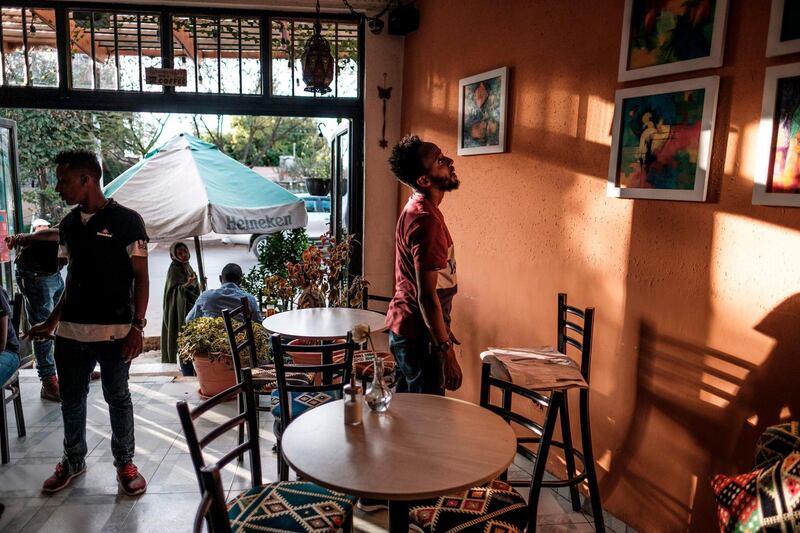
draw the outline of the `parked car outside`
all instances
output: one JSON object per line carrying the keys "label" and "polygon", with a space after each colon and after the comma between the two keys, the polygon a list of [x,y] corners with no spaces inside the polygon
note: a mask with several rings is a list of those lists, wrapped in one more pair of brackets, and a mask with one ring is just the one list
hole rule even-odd
{"label": "parked car outside", "polygon": [[[305,228],[308,240],[312,243],[319,243],[321,236],[330,230],[331,200],[331,196],[316,196],[305,193],[295,193],[296,196],[304,201],[308,217],[308,222]],[[258,257],[259,248],[261,243],[268,237],[268,234],[252,234],[250,237],[250,248],[254,255]]]}

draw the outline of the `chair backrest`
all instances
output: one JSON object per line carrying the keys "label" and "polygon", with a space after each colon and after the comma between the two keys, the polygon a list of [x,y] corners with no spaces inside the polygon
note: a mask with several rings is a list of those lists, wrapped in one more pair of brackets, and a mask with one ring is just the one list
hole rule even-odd
{"label": "chair backrest", "polygon": [[23,295],[20,293],[15,293],[12,302],[12,309],[11,324],[14,331],[18,334],[20,333],[20,329],[22,317],[23,305]]}
{"label": "chair backrest", "polygon": [[[291,410],[289,404],[290,392],[305,392],[309,393],[322,392],[342,392],[344,385],[350,381],[353,356],[356,346],[349,332],[344,343],[309,345],[291,345],[284,343],[281,335],[276,333],[271,336],[272,353],[275,365],[282,427],[286,428],[291,420]],[[322,355],[322,364],[310,365],[301,365],[288,363],[287,351],[303,353],[317,353]],[[287,372],[319,373],[323,376],[319,383],[310,385],[286,379]],[[334,352],[344,351],[344,358],[337,357],[334,363]]]}
{"label": "chair backrest", "polygon": [[[22,293],[15,293],[11,302],[12,312],[10,325],[21,340],[22,335],[21,328],[24,309],[24,302]],[[35,355],[31,345],[26,346],[21,343],[19,368],[22,369],[33,366]]]}
{"label": "chair backrest", "polygon": [[[256,405],[254,396],[251,369],[244,369],[242,382],[220,393],[191,409],[186,401],[178,401],[177,409],[201,492],[204,491],[201,469],[206,466],[214,466],[221,469],[233,460],[248,452],[251,466],[251,483],[253,487],[261,485],[262,477]],[[202,437],[198,436],[194,421],[215,407],[240,395],[244,395],[244,410],[210,430]],[[248,438],[225,454],[216,462],[208,463],[202,451],[219,437],[242,425],[246,425]],[[224,505],[225,499],[224,491],[211,496],[221,498]]]}
{"label": "chair backrest", "polygon": [[[362,293],[362,297],[361,308],[365,310],[369,310],[370,306],[370,302],[379,302],[383,308],[387,308],[392,299],[391,297],[384,296],[380,295],[370,294],[367,286],[364,286]],[[381,310],[380,312],[386,312]]]}
{"label": "chair backrest", "polygon": [[[532,401],[537,405],[547,408],[550,404],[549,396],[536,391],[527,389],[491,375],[491,364],[485,360],[481,366],[480,405],[494,412],[509,422],[513,422],[538,435],[542,435],[543,429],[541,424],[513,409],[513,398],[522,398]],[[569,345],[581,351],[581,372],[588,385],[591,353],[591,338],[594,316],[594,308],[582,310],[567,305],[567,295],[562,293],[558,295],[558,351],[565,354]],[[493,388],[501,392],[501,405],[491,404],[491,392]],[[535,457],[526,447],[518,445],[518,452],[531,459]],[[580,393],[582,401],[588,401],[588,388],[581,388]],[[572,315],[582,320],[583,324],[579,325],[571,320]],[[530,438],[519,437],[518,443],[532,442]]]}
{"label": "chair backrest", "polygon": [[[249,357],[249,363],[246,367],[258,366],[257,359],[257,354],[249,301],[246,297],[241,297],[241,304],[233,309],[223,309],[222,313],[237,381],[241,383],[242,379],[242,371],[244,367],[242,360],[243,351],[247,353]],[[237,337],[244,331],[244,338],[241,342],[237,342]]]}
{"label": "chair backrest", "polygon": [[[580,369],[586,383],[590,383],[591,357],[594,317],[595,310],[592,306],[582,310],[567,304],[567,293],[558,293],[558,302],[557,348],[560,353],[567,354],[568,347],[572,347],[580,351]],[[581,324],[574,322],[575,318],[580,320]]]}
{"label": "chair backrest", "polygon": [[195,516],[193,532],[198,533],[203,533],[203,520],[207,523],[210,533],[231,533],[230,526],[219,467],[215,465],[201,468],[202,497]]}

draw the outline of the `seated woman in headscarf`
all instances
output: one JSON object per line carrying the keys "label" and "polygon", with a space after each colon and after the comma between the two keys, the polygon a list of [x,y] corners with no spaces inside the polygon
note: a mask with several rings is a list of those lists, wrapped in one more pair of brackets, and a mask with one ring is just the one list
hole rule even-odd
{"label": "seated woman in headscarf", "polygon": [[[175,242],[170,249],[170,256],[172,260],[167,275],[163,300],[163,318],[161,340],[162,363],[177,363],[177,340],[179,331],[185,322],[185,317],[192,308],[200,293],[197,277],[189,262],[191,256],[188,248],[183,242]],[[180,363],[181,369],[184,376],[194,375],[194,370],[191,363],[186,364]]]}

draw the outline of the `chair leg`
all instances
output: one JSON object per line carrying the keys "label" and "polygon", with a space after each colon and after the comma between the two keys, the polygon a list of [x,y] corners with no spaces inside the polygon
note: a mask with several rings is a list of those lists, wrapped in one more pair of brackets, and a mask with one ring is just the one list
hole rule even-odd
{"label": "chair leg", "polygon": [[[566,466],[568,479],[572,479],[576,476],[575,461],[573,451],[573,446],[569,416],[568,399],[566,390],[563,394],[560,410],[560,419]],[[580,495],[576,484],[569,485],[570,491],[570,498],[572,503],[572,507],[575,512],[579,512],[581,509]]]}
{"label": "chair leg", "polygon": [[345,533],[354,533],[354,528],[353,524],[354,520],[354,512],[352,508],[350,512],[347,516],[345,521],[342,526],[341,530]]}
{"label": "chair leg", "polygon": [[588,390],[582,390],[580,393],[580,420],[583,452],[585,465],[584,466],[587,473],[587,479],[592,511],[595,524],[595,531],[599,533],[604,533],[605,529],[603,517],[603,513],[593,453],[589,412],[589,401]]}
{"label": "chair leg", "polygon": [[6,464],[10,462],[10,449],[8,435],[8,425],[6,407],[5,388],[0,387],[0,464]]}
{"label": "chair leg", "polygon": [[17,433],[19,438],[26,437],[26,432],[23,409],[21,395],[21,389],[18,377],[13,386],[15,390],[16,396],[13,401],[15,414],[17,425]]}
{"label": "chair leg", "polygon": [[543,431],[539,445],[532,477],[528,505],[528,510],[529,522],[527,530],[528,533],[535,533],[536,529],[536,522],[538,511],[538,504],[549,451],[555,426],[563,396],[563,392],[558,391],[554,391],[551,397],[544,424]]}
{"label": "chair leg", "polygon": [[279,437],[277,440],[277,465],[278,481],[289,481],[289,468],[283,456],[282,452],[281,441]]}
{"label": "chair leg", "polygon": [[[242,445],[244,441],[245,424],[240,424],[238,427],[238,445]],[[244,413],[245,409],[243,395],[239,394],[237,399],[238,409],[238,413],[240,414]],[[243,459],[243,455],[238,458],[240,463]],[[250,436],[251,438],[254,436]]]}

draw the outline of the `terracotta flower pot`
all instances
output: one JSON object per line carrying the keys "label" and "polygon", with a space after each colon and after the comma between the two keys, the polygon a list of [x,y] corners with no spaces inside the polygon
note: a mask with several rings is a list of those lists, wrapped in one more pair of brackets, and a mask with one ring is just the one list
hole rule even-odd
{"label": "terracotta flower pot", "polygon": [[[322,364],[322,353],[316,353],[292,352],[287,350],[286,354],[292,358],[294,364],[301,365],[318,365]],[[302,345],[313,345],[318,344],[318,341],[309,339],[294,339],[287,344],[298,346]],[[333,363],[343,362],[345,352],[342,350],[333,353]],[[314,380],[315,385],[321,385],[321,375],[317,373]],[[340,344],[346,342],[341,339],[335,339],[332,344]]]}
{"label": "terracotta flower pot", "polygon": [[207,354],[196,354],[193,360],[193,365],[195,369],[200,387],[200,393],[202,396],[211,397],[235,385],[236,381],[232,360],[226,357],[220,358],[213,361],[209,360]]}

